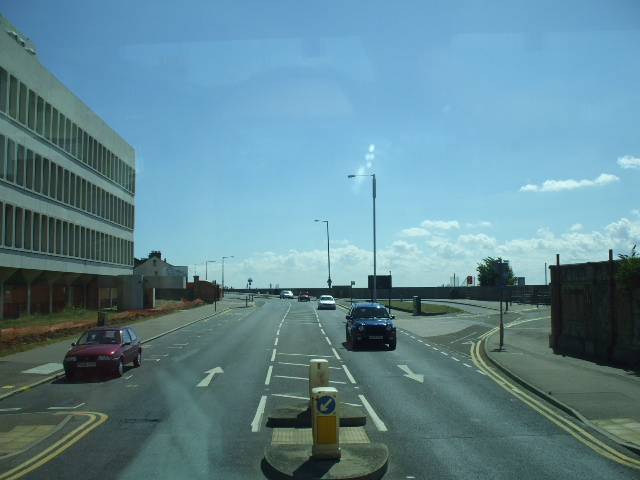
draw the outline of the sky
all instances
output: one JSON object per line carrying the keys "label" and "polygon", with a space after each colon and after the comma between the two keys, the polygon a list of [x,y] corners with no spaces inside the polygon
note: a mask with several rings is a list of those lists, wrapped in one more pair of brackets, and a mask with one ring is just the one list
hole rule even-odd
{"label": "sky", "polygon": [[[223,257],[225,286],[266,288],[326,287],[330,259],[332,284],[364,286],[373,271],[374,247],[378,275],[392,275],[394,286],[441,286],[477,273],[477,266],[487,257],[502,258],[530,285],[548,282],[548,265],[604,261],[628,253],[640,240],[640,60],[640,3],[634,0],[508,1],[504,0],[433,2],[279,1],[113,0],[109,2],[3,0],[0,12],[36,45],[40,62],[136,150],[135,256],[141,259],[158,250],[170,264],[189,267],[189,274],[221,282]],[[374,238],[373,174],[376,180]]]}

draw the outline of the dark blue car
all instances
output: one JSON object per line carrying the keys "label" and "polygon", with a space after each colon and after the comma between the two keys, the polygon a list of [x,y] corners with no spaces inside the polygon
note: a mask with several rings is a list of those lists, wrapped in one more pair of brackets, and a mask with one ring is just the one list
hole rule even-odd
{"label": "dark blue car", "polygon": [[396,328],[392,321],[395,317],[389,314],[385,307],[381,304],[377,302],[359,302],[353,304],[346,318],[346,341],[351,344],[351,348],[355,350],[366,344],[387,344],[390,350],[395,350],[397,338],[396,333]]}

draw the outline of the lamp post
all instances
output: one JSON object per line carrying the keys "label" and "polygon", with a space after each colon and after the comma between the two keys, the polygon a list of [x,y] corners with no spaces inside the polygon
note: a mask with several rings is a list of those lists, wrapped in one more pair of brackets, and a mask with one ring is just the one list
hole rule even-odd
{"label": "lamp post", "polygon": [[376,178],[374,174],[369,175],[348,175],[348,178],[352,178],[362,176],[372,176],[372,187],[373,209],[373,296],[372,300],[377,302],[377,288],[376,265]]}
{"label": "lamp post", "polygon": [[329,222],[326,220],[315,220],[315,222],[322,222],[326,223],[327,237],[327,247],[328,269],[328,278],[327,282],[329,289],[329,294],[331,294],[331,286],[332,284],[330,266],[330,252],[329,231]]}
{"label": "lamp post", "polygon": [[215,263],[215,261],[206,261],[205,264],[205,280],[208,281],[208,263]]}
{"label": "lamp post", "polygon": [[234,256],[223,256],[222,259],[222,289],[224,293],[224,260],[227,258],[234,258]]}

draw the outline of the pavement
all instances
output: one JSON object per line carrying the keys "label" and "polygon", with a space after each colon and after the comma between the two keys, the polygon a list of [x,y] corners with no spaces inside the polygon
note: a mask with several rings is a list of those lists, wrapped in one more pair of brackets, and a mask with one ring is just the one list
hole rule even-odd
{"label": "pavement", "polygon": [[[498,329],[490,330],[479,345],[483,356],[495,369],[499,370],[523,387],[636,454],[640,454],[640,373],[597,361],[554,353],[549,346],[550,325],[549,307],[512,304],[503,316],[504,332],[502,348]],[[24,452],[24,439],[11,439],[5,436],[28,418],[24,415],[9,415],[2,411],[2,400],[64,376],[61,362],[70,346],[69,340],[0,358],[0,458],[16,450],[11,448],[12,442]],[[304,472],[303,478],[382,478],[387,466],[379,464],[381,457],[386,463],[386,446],[377,444],[372,451],[354,452],[347,449],[344,458],[329,469],[326,462],[323,469],[309,460],[306,449],[286,452],[267,446],[265,453],[266,470],[282,478],[291,478]],[[203,319],[219,314],[229,309],[245,307],[251,303],[241,298],[226,298],[216,304],[176,313],[134,324],[135,330],[144,343]],[[395,311],[397,327],[412,334],[427,337],[463,329],[454,325],[456,320],[434,317],[414,317],[411,313]],[[482,307],[500,312],[500,302],[454,300],[460,308]],[[523,321],[517,313],[534,310],[540,314],[526,315],[534,318]],[[353,457],[355,469],[343,469]]]}

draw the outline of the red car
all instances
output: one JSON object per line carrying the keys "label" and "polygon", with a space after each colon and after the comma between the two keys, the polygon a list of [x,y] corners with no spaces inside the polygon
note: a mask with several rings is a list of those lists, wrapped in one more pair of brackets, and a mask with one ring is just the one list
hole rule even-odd
{"label": "red car", "polygon": [[112,374],[120,378],[123,374],[125,365],[132,362],[134,367],[140,367],[142,359],[142,346],[139,338],[131,327],[105,327],[93,328],[84,332],[76,343],[72,343],[72,348],[67,352],[63,363],[66,377],[72,379],[78,372],[89,372],[94,371]]}
{"label": "red car", "polygon": [[310,302],[310,297],[308,293],[309,292],[300,292],[298,299],[299,302],[304,301]]}

